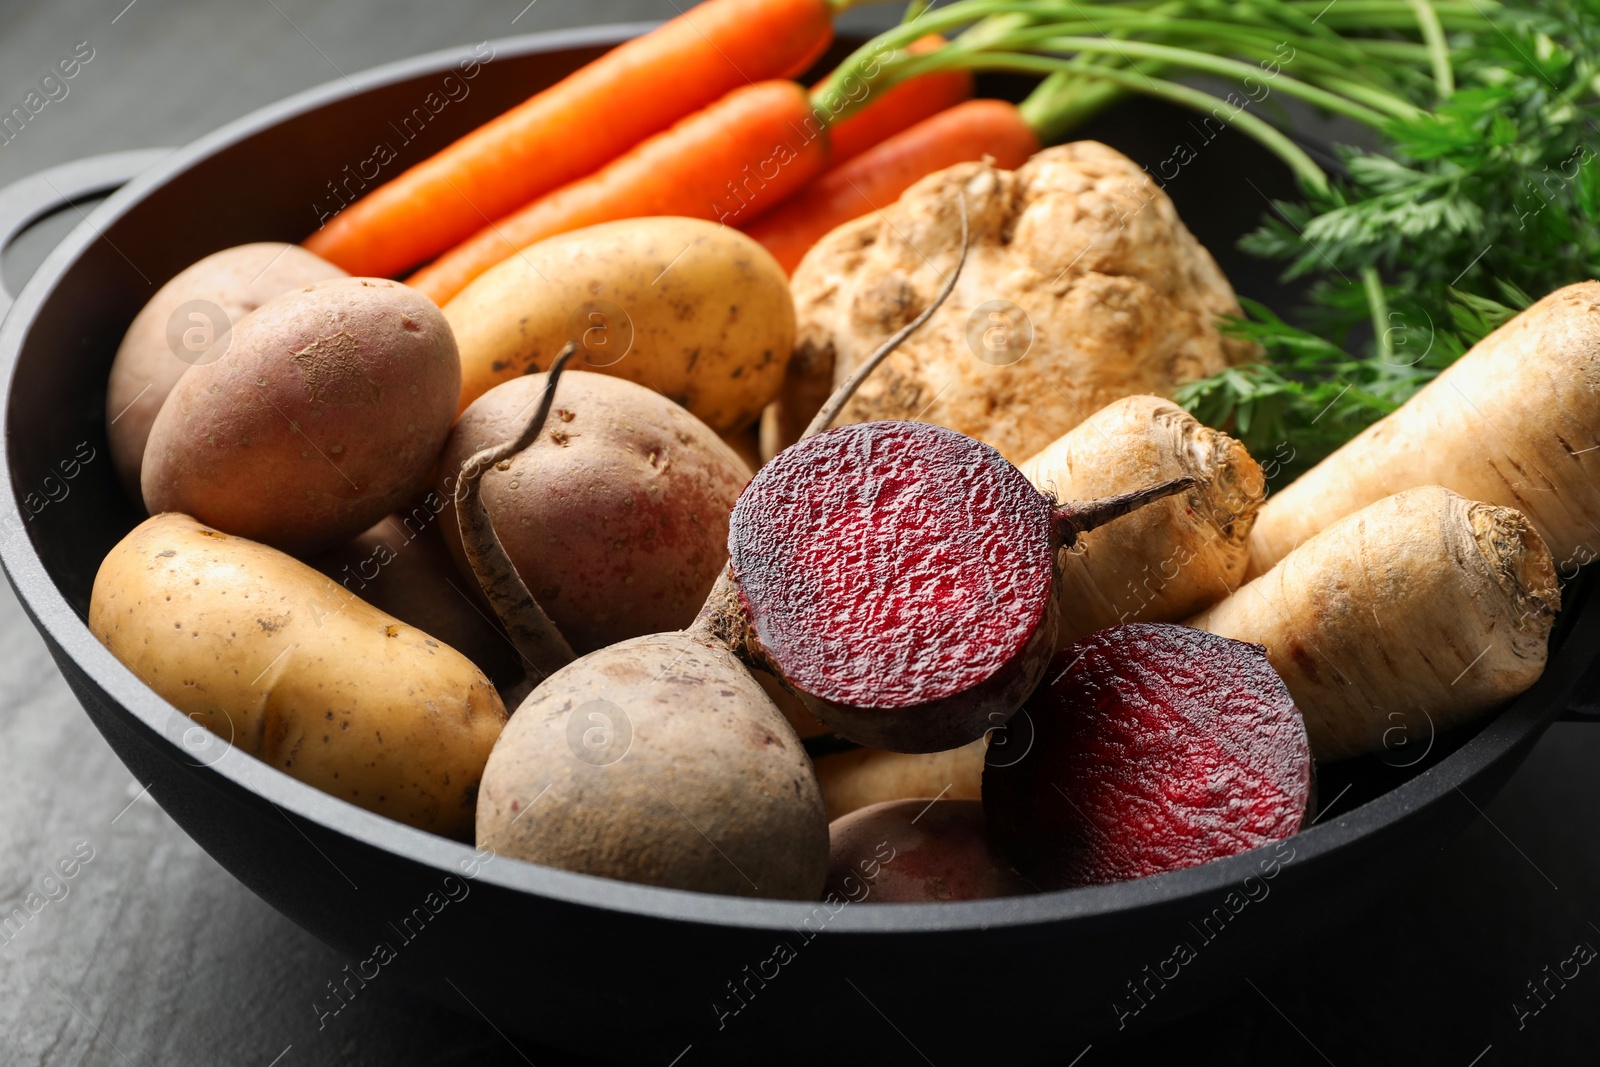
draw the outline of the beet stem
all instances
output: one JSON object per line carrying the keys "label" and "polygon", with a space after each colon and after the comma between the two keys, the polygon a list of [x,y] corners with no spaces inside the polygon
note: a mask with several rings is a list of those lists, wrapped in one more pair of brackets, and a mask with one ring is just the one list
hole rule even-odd
{"label": "beet stem", "polygon": [[731,562],[724,567],[696,618],[688,629],[702,634],[727,647],[742,658],[748,651],[746,636],[746,613],[740,600]]}
{"label": "beet stem", "polygon": [[1070,547],[1078,536],[1160,499],[1188,490],[1197,484],[1195,477],[1185,476],[1148,486],[1135,491],[1091,501],[1077,501],[1057,505],[1053,510],[1053,525],[1063,547]]}
{"label": "beet stem", "polygon": [[475,577],[527,667],[537,672],[541,679],[575,659],[572,648],[526,586],[500,543],[480,491],[483,473],[526,449],[541,433],[552,406],[557,383],[565,367],[577,351],[577,344],[569,341],[552,363],[538,406],[518,437],[480,451],[463,462],[454,495],[463,549]]}
{"label": "beet stem", "polygon": [[828,429],[868,375],[930,318],[942,305],[953,290],[966,260],[969,247],[969,226],[967,205],[964,193],[958,192],[961,224],[961,241],[958,259],[937,298],[913,320],[883,343],[826,401],[801,436],[802,440]]}

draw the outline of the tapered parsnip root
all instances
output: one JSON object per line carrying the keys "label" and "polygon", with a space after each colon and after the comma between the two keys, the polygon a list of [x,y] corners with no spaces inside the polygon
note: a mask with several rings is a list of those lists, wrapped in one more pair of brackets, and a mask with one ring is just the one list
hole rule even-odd
{"label": "tapered parsnip root", "polygon": [[1440,487],[1421,487],[1390,496],[1335,523],[1291,552],[1276,567],[1189,622],[1192,626],[1263,646],[1304,716],[1314,756],[1324,762],[1376,751],[1397,740],[1412,741],[1471,721],[1529,687],[1544,670],[1549,634],[1561,600],[1552,558],[1537,530],[1514,509],[1473,502]]}
{"label": "tapered parsnip root", "polygon": [[478,800],[477,843],[503,855],[584,873],[673,888],[765,898],[817,899],[824,884],[828,851],[827,823],[820,788],[799,739],[744,665],[702,626],[691,630],[640,637],[587,655],[548,678],[520,705],[489,759]]}
{"label": "tapered parsnip root", "polygon": [[987,738],[982,738],[960,748],[932,753],[909,754],[870,748],[859,748],[818,757],[815,764],[830,821],[862,808],[885,802],[920,798],[979,799]]}
{"label": "tapered parsnip root", "polygon": [[1251,535],[1251,576],[1262,573],[1306,539],[1338,519],[1388,495],[1417,486],[1438,484],[1477,501],[1517,508],[1536,526],[1564,576],[1600,556],[1600,282],[1586,281],[1555,291],[1492,333],[1395,412],[1375,424],[1267,501]]}
{"label": "tapered parsnip root", "polygon": [[1265,490],[1261,469],[1237,440],[1204,425],[1170,401],[1152,396],[1133,396],[1111,403],[1019,467],[1037,488],[1059,499],[1089,499],[1130,491],[1156,480],[1190,476],[1196,484],[1184,494],[1164,499],[1084,536],[1060,558],[1058,646],[1062,648],[1097,630],[1131,621],[1180,621],[1227,596],[1242,584],[1248,560],[1247,539]]}

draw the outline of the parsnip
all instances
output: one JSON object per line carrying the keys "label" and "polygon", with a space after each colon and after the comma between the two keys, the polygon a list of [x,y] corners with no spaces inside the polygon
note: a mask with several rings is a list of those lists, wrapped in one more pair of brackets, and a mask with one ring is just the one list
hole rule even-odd
{"label": "parsnip", "polygon": [[931,753],[909,754],[864,747],[819,757],[815,764],[829,821],[870,805],[904,799],[979,799],[988,737],[955,749]]}
{"label": "parsnip", "polygon": [[1535,524],[1564,576],[1600,555],[1600,281],[1570,285],[1545,297],[1487,337],[1395,412],[1376,423],[1269,500],[1262,509],[1250,538],[1252,577],[1265,571],[1300,543],[1334,521],[1392,493],[1422,485],[1439,484],[1476,500],[1517,508]]}
{"label": "parsnip", "polygon": [[1321,762],[1379,750],[1387,738],[1411,740],[1466,723],[1528,688],[1544,670],[1549,635],[1560,597],[1552,558],[1537,530],[1517,510],[1471,501],[1441,487],[1410,489],[1363,508],[1312,537],[1265,574],[1190,621],[1190,625],[1224,636],[1263,645],[1305,718],[1313,754]]}
{"label": "parsnip", "polygon": [[1242,584],[1248,560],[1247,539],[1265,490],[1261,469],[1237,440],[1204,426],[1172,402],[1153,396],[1132,396],[1107,405],[1019,467],[1036,487],[1062,500],[1095,498],[1129,491],[1154,481],[1190,476],[1197,482],[1187,493],[1162,500],[1082,536],[1074,548],[1061,553],[1062,576],[1056,592],[1061,614],[1057,643],[1062,648],[1102,628],[1137,621],[1179,621],[1222,599]]}

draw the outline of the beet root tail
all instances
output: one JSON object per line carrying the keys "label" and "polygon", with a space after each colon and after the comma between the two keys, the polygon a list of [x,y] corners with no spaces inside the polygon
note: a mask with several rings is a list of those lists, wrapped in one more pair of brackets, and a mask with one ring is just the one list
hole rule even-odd
{"label": "beet root tail", "polygon": [[527,667],[542,678],[576,659],[571,646],[528,589],[498,539],[480,491],[481,477],[491,468],[524,450],[536,439],[546,423],[560,375],[578,348],[570,342],[553,362],[539,403],[518,437],[475,453],[463,463],[454,493],[458,521],[463,549],[474,575]]}
{"label": "beet root tail", "polygon": [[1157,500],[1189,490],[1198,483],[1194,477],[1186,476],[1158,483],[1126,493],[1089,501],[1077,501],[1057,505],[1053,512],[1054,525],[1063,546],[1071,546],[1078,536],[1134,511]]}

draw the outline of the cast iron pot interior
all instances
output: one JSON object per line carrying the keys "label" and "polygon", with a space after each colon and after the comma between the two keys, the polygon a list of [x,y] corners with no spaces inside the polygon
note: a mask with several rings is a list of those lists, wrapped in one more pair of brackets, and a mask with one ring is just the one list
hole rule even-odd
{"label": "cast iron pot interior", "polygon": [[[1320,787],[1325,816],[1285,846],[1134,883],[989,902],[932,906],[804,904],[723,898],[644,887],[536,867],[408,828],[327,796],[219,743],[196,745],[190,723],[113,659],[83,624],[93,578],[104,552],[143,516],[121,495],[106,455],[102,408],[109,361],[128,322],[160,283],[204,254],[250,240],[304,238],[346,167],[358,167],[471,50],[461,48],[395,64],[316,89],[254,114],[162,159],[101,206],[49,256],[0,326],[0,354],[8,366],[0,522],[5,570],[77,697],[123,761],[185,830],[245,884],[298,923],[351,956],[360,982],[400,981],[510,1031],[596,1057],[643,1063],[787,1060],[847,1050],[853,1059],[904,1062],[923,1049],[941,1064],[1069,1060],[1106,1030],[1179,1014],[1278,964],[1310,940],[1358,915],[1423,853],[1472,819],[1560,710],[1591,687],[1583,677],[1600,643],[1600,611],[1573,589],[1550,668],[1535,688],[1480,728],[1440,739],[1420,735],[1398,754],[1323,769]],[[1167,186],[1183,216],[1244,293],[1284,306],[1270,268],[1236,254],[1233,241],[1256,222],[1264,206],[1243,178],[1270,196],[1294,195],[1286,174],[1254,144],[1228,132],[1212,142]],[[431,117],[382,177],[390,176],[643,27],[623,26],[498,40],[466,94]],[[1184,113],[1136,102],[1084,129],[1153,167],[1193,134]],[[1130,989],[1185,941],[1195,956],[1155,995],[1133,1000]],[[322,986],[302,991],[327,1027],[337,1027],[337,1002]],[[61,462],[94,451],[66,483]]]}

